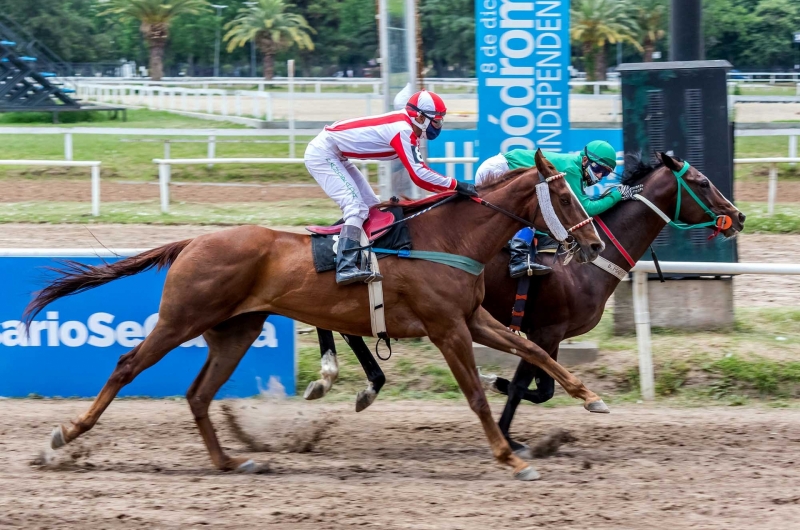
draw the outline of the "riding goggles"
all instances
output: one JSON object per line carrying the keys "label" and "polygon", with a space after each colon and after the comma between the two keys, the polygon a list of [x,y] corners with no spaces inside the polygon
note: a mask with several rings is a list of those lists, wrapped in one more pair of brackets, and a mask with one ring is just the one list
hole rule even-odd
{"label": "riding goggles", "polygon": [[600,157],[594,153],[590,152],[585,147],[584,152],[584,156],[586,156],[589,161],[589,166],[592,172],[596,174],[599,173],[604,177],[608,175],[613,172],[615,168],[607,165],[602,162]]}
{"label": "riding goggles", "polygon": [[438,112],[434,117],[414,105],[408,102],[407,106],[413,110],[417,112],[427,119],[435,128],[440,129],[442,128],[445,115],[446,115],[446,111]]}

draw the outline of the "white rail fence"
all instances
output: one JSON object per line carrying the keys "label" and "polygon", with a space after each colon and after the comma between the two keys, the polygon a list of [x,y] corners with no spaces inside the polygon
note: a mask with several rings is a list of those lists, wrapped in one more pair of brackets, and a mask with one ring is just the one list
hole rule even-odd
{"label": "white rail fence", "polygon": [[63,161],[53,160],[0,160],[0,166],[44,166],[67,167],[90,167],[91,179],[91,206],[92,216],[100,216],[100,173],[101,161],[77,161],[67,160]]}
{"label": "white rail fence", "polygon": [[[648,292],[647,288],[648,274],[657,272],[655,265],[650,261],[641,261],[632,269],[633,277],[633,293],[634,319],[636,330],[639,358],[640,388],[643,399],[652,400],[655,396],[654,373],[652,357],[651,324],[650,320]],[[800,264],[752,263],[673,262],[659,262],[662,272],[669,274],[693,274],[713,276],[750,274],[763,275],[800,275]]]}

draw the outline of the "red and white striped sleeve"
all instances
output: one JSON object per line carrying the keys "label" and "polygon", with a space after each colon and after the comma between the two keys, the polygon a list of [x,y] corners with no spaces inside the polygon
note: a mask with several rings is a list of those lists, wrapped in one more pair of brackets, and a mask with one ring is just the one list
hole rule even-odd
{"label": "red and white striped sleeve", "polygon": [[398,132],[391,140],[390,144],[397,154],[400,160],[408,172],[413,182],[418,186],[430,192],[441,192],[455,189],[457,182],[456,180],[438,173],[429,168],[424,162],[418,148],[418,139],[410,130]]}

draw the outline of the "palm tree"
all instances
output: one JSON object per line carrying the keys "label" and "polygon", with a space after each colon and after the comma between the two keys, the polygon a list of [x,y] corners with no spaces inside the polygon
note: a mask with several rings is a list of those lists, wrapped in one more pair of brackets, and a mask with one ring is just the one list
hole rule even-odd
{"label": "palm tree", "polygon": [[644,62],[652,62],[652,56],[656,43],[665,36],[664,26],[666,22],[667,14],[667,9],[665,4],[665,0],[638,0],[637,7],[637,20],[640,32],[639,37],[642,43],[644,51]]}
{"label": "palm tree", "polygon": [[281,50],[296,44],[301,49],[314,50],[314,45],[309,35],[315,32],[301,15],[287,12],[287,8],[292,7],[283,0],[258,0],[253,5],[240,9],[234,19],[225,25],[227,32],[224,38],[228,43],[227,49],[230,53],[234,48],[243,46],[254,39],[259,50],[263,55],[264,79],[272,79],[274,72],[274,56]]}
{"label": "palm tree", "polygon": [[608,43],[629,42],[639,50],[643,49],[636,39],[638,32],[638,25],[627,1],[623,0],[573,0],[571,11],[571,24],[570,35],[572,40],[580,45],[586,66],[587,80],[606,80],[606,47]]}
{"label": "palm tree", "polygon": [[170,26],[177,16],[184,14],[197,14],[209,5],[206,0],[101,0],[101,4],[108,4],[108,6],[100,15],[116,15],[125,20],[136,20],[140,22],[140,30],[148,44],[150,56],[149,63],[150,77],[155,81],[161,80],[163,73],[163,60],[164,52],[169,35]]}

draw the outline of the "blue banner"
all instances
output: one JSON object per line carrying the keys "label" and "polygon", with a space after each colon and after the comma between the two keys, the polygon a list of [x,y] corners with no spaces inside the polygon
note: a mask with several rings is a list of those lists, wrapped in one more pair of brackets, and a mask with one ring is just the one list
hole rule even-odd
{"label": "blue banner", "polygon": [[[37,316],[26,335],[19,321],[32,293],[42,288],[50,276],[44,268],[59,265],[49,258],[0,257],[0,277],[3,283],[0,305],[0,396],[23,397],[33,393],[44,396],[91,397],[97,394],[112,372],[119,357],[137,345],[155,326],[166,271],[151,271],[112,282],[102,287],[62,299],[52,304]],[[265,387],[271,375],[278,378],[288,394],[295,394],[295,326],[293,321],[285,317],[270,316],[258,337],[230,379],[217,394],[217,398],[254,396],[259,393],[259,381]],[[206,360],[208,349],[201,336],[168,353],[159,363],[141,374],[120,392],[119,396],[138,396],[159,397],[184,395]],[[97,258],[75,258],[80,262],[95,265],[103,262]]]}
{"label": "blue banner", "polygon": [[570,50],[569,27],[569,2],[558,0],[526,1],[518,0],[476,0],[476,69],[478,77],[479,115],[478,129],[481,161],[498,153],[520,148],[562,151],[567,150],[569,131],[569,74]]}

